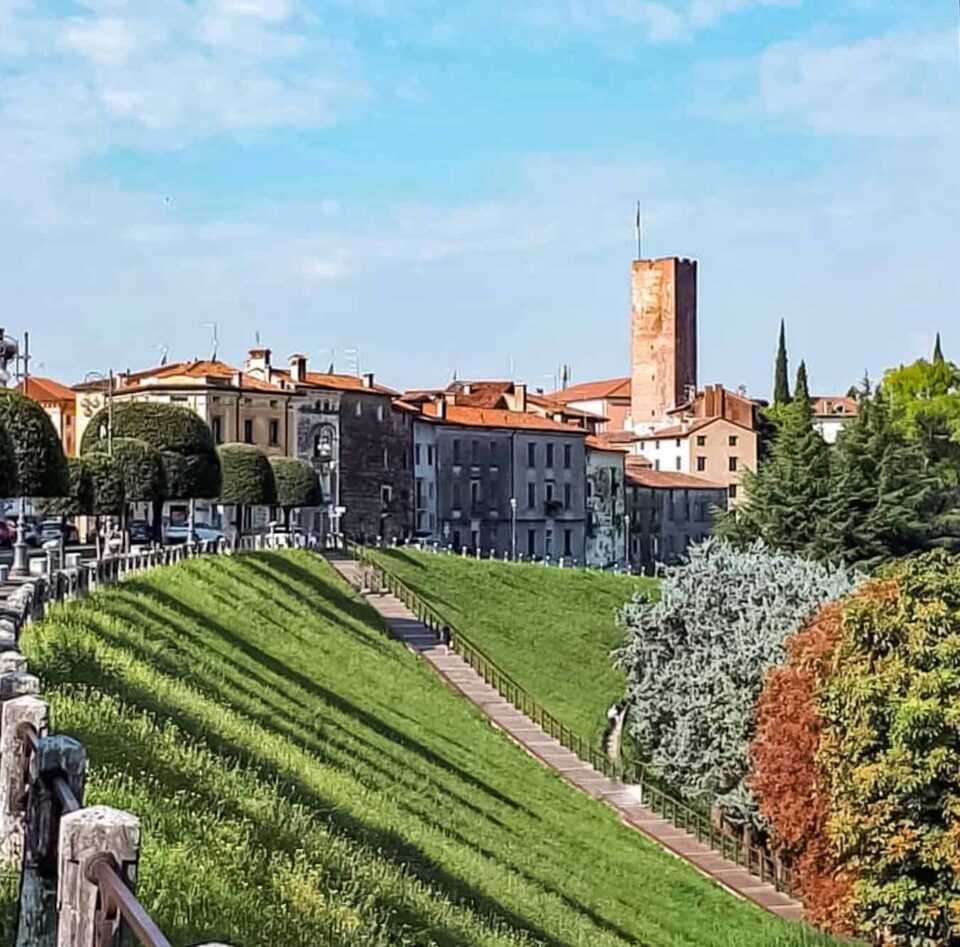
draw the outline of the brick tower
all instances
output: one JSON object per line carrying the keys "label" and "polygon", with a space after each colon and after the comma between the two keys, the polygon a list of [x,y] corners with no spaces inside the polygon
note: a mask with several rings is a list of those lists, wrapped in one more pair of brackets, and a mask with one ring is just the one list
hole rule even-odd
{"label": "brick tower", "polygon": [[635,260],[632,267],[631,332],[631,414],[634,430],[641,431],[666,421],[666,411],[686,400],[691,385],[695,390],[697,379],[697,262],[671,257],[654,260]]}

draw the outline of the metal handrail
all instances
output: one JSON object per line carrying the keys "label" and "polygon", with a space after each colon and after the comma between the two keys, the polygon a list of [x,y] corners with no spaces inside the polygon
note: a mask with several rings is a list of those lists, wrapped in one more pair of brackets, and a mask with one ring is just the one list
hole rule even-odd
{"label": "metal handrail", "polygon": [[658,778],[639,760],[627,767],[610,759],[602,749],[584,739],[543,707],[535,698],[504,671],[481,649],[379,561],[372,558],[364,546],[347,540],[346,549],[357,562],[372,567],[380,581],[425,625],[435,631],[449,630],[448,643],[482,678],[518,709],[569,750],[607,777],[620,779],[640,786],[642,802],[654,812],[728,859],[788,895],[797,896],[797,884],[792,870],[777,863],[768,850],[744,842],[722,831],[707,817],[664,790]]}
{"label": "metal handrail", "polygon": [[[97,884],[101,893],[101,912],[105,919],[115,917],[115,909],[119,911],[133,933],[144,947],[173,947],[168,940],[124,881],[112,859],[108,856],[95,858],[89,866],[89,875]],[[69,813],[80,810],[82,806],[65,778],[57,773],[48,779],[48,789],[55,794],[63,811]],[[18,730],[31,754],[38,752],[40,736],[33,724],[24,724]]]}

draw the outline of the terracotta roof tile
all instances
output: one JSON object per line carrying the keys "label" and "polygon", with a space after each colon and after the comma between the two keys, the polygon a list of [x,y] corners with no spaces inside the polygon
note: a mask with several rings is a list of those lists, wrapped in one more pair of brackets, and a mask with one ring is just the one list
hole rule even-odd
{"label": "terracotta roof tile", "polygon": [[560,423],[536,414],[498,409],[479,408],[457,405],[446,405],[445,418],[439,418],[436,403],[424,403],[421,409],[425,417],[442,420],[452,424],[475,427],[509,428],[560,432],[568,434],[585,434],[583,429],[567,424]]}
{"label": "terracotta roof tile", "polygon": [[588,435],[585,442],[587,447],[592,450],[609,452],[612,453],[623,454],[630,448],[626,445],[618,445],[610,442],[596,435]]}
{"label": "terracotta roof tile", "polygon": [[52,379],[35,376],[31,376],[19,384],[15,389],[36,401],[75,401],[75,392],[71,388]]}
{"label": "terracotta roof tile", "polygon": [[[304,381],[300,383],[310,387],[347,391],[367,391],[372,393],[398,396],[399,392],[375,382],[371,388],[365,386],[362,378],[348,374],[307,372]],[[290,374],[288,370],[274,370],[274,374],[289,379]]]}
{"label": "terracotta roof tile", "polygon": [[675,472],[658,471],[645,467],[628,464],[626,478],[631,484],[658,489],[686,489],[727,490],[723,485],[702,479],[685,473]]}
{"label": "terracotta roof tile", "polygon": [[815,396],[810,398],[811,409],[814,416],[822,418],[829,417],[852,417],[859,414],[859,405],[856,399],[846,396]]}
{"label": "terracotta roof tile", "polygon": [[230,387],[239,373],[241,388],[272,393],[284,393],[288,390],[279,385],[268,383],[243,373],[226,363],[209,360],[196,360],[198,361],[177,363],[161,367],[150,373],[142,372],[127,376],[129,382],[117,391],[121,394],[127,394],[136,391],[167,387],[185,387],[194,382],[200,383],[214,379],[230,382]]}
{"label": "terracotta roof tile", "polygon": [[574,401],[599,400],[612,398],[629,399],[631,394],[630,389],[630,377],[587,382],[570,386],[563,390],[552,393],[550,397],[564,404]]}

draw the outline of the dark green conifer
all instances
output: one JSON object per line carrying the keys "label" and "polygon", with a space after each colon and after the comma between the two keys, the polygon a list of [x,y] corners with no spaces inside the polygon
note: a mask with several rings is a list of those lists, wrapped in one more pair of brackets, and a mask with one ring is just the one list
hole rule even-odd
{"label": "dark green conifer", "polygon": [[789,403],[791,399],[788,376],[788,361],[785,334],[785,324],[781,319],[778,349],[776,358],[773,397],[773,402],[775,406]]}

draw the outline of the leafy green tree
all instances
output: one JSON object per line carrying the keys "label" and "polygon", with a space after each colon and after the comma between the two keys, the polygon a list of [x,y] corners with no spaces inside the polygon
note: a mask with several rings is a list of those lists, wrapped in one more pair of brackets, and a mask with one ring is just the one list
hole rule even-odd
{"label": "leafy green tree", "polygon": [[773,395],[773,405],[785,405],[791,401],[788,377],[788,361],[785,332],[785,323],[781,318],[779,339],[775,367]]}
{"label": "leafy green tree", "polygon": [[0,422],[0,497],[9,497],[15,495],[17,480],[17,471],[12,442],[4,426]]}
{"label": "leafy green tree", "polygon": [[89,468],[82,458],[67,457],[66,461],[68,470],[68,490],[63,496],[43,499],[38,502],[38,510],[42,516],[63,518],[86,515],[93,512],[94,487]]}
{"label": "leafy green tree", "polygon": [[113,456],[123,479],[124,504],[163,501],[166,497],[166,481],[162,454],[147,442],[137,438],[120,438],[113,441]]}
{"label": "leafy green tree", "polygon": [[690,549],[687,563],[666,569],[658,602],[636,599],[619,616],[627,631],[626,643],[615,659],[627,672],[630,731],[637,741],[641,754],[687,797],[717,804],[734,825],[755,824],[755,802],[745,783],[749,768],[748,747],[754,735],[753,709],[767,671],[782,660],[784,639],[798,629],[821,604],[848,592],[858,579],[845,569],[771,551],[760,542],[741,550],[713,538]]}
{"label": "leafy green tree", "polygon": [[821,546],[830,484],[830,459],[828,447],[813,426],[809,398],[806,391],[805,366],[801,363],[797,390],[792,401],[779,409],[779,420],[770,450],[755,472],[746,471],[743,478],[744,500],[736,507],[718,516],[716,530],[717,534],[739,542],[761,539],[777,550],[815,556],[823,555]]}
{"label": "leafy green tree", "polygon": [[11,444],[16,477],[11,495],[23,497],[53,497],[65,495],[69,486],[69,475],[59,436],[43,408],[34,400],[14,391],[2,389],[0,393],[0,427],[4,428]]}
{"label": "leafy green tree", "polygon": [[238,531],[242,531],[243,511],[247,506],[274,506],[277,501],[277,488],[272,466],[264,453],[255,446],[243,443],[223,444],[218,450],[222,475],[222,486],[219,499],[220,503],[237,507],[238,513]]}
{"label": "leafy green tree", "polygon": [[115,458],[105,453],[95,452],[84,456],[83,461],[89,474],[92,491],[91,511],[95,518],[95,531],[98,559],[101,553],[100,542],[100,521],[102,516],[123,516],[125,504],[123,471]]}
{"label": "leafy green tree", "polygon": [[276,487],[276,503],[284,511],[285,525],[289,528],[290,514],[293,509],[315,507],[322,503],[322,495],[316,471],[307,463],[300,459],[284,457],[271,457],[269,461],[273,470]]}
{"label": "leafy green tree", "polygon": [[938,480],[926,466],[918,443],[909,440],[895,424],[889,402],[883,390],[871,394],[866,380],[859,399],[859,414],[847,423],[838,438],[833,454],[822,547],[825,555],[870,569],[886,560],[922,549],[933,539],[943,490]]}

